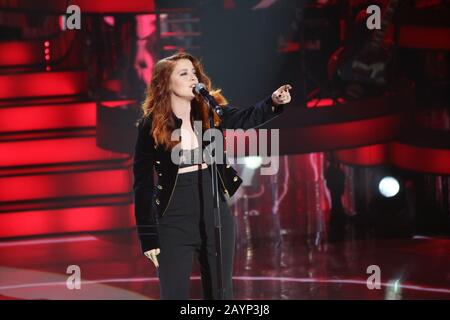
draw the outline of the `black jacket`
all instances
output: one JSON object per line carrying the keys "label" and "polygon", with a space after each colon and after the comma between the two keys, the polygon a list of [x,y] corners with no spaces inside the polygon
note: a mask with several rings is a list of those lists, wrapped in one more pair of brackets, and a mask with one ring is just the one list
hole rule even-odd
{"label": "black jacket", "polygon": [[[178,165],[172,162],[170,150],[166,150],[161,146],[156,147],[150,132],[152,116],[140,119],[138,125],[138,135],[135,149],[133,166],[134,180],[133,185],[136,223],[142,252],[160,247],[158,233],[158,218],[165,214],[173,193],[178,176]],[[224,106],[221,124],[221,129],[247,129],[259,127],[280,114],[283,110],[283,104],[273,110],[271,96],[264,100],[249,108],[242,110],[229,106]],[[230,197],[236,192],[242,181],[231,165],[218,164],[219,186],[222,193]],[[181,119],[175,117],[177,128],[181,127]],[[157,181],[155,186],[153,167],[156,171]]]}

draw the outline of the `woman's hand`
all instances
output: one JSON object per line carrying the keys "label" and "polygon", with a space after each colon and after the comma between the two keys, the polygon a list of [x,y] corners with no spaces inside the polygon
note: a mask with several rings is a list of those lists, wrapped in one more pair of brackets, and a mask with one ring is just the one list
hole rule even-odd
{"label": "woman's hand", "polygon": [[271,97],[274,104],[276,106],[289,103],[291,100],[291,96],[289,92],[292,88],[292,86],[288,84],[282,86],[275,91],[273,92]]}
{"label": "woman's hand", "polygon": [[158,256],[160,253],[160,249],[158,248],[159,249],[154,249],[147,251],[144,253],[146,256],[148,258],[153,262],[156,268],[160,267],[159,266],[157,258],[157,254]]}

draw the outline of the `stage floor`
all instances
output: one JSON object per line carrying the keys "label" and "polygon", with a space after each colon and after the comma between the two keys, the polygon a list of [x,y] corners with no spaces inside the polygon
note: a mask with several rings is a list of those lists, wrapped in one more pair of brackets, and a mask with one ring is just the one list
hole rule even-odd
{"label": "stage floor", "polygon": [[[349,239],[333,242],[298,239],[285,239],[277,242],[267,238],[246,245],[240,244],[236,249],[234,276],[234,299],[372,299],[450,299],[450,239],[417,237],[407,239]],[[149,260],[140,253],[136,233],[132,231],[115,232],[14,239],[0,242],[0,299],[159,299],[159,287],[155,269]],[[191,299],[201,299],[201,285],[197,263],[194,262],[191,280]],[[79,267],[81,279],[81,289],[69,289],[66,282],[74,271],[68,271],[69,266]],[[367,280],[375,271],[368,272],[368,266],[378,266],[380,270],[380,289],[368,289]]]}

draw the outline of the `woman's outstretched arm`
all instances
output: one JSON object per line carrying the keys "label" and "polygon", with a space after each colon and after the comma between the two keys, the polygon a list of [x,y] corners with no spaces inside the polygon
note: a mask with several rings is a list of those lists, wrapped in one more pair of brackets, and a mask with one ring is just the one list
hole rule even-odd
{"label": "woman's outstretched arm", "polygon": [[222,127],[226,129],[245,129],[256,128],[262,125],[280,115],[283,111],[285,105],[291,101],[289,90],[293,88],[289,85],[283,85],[272,93],[272,95],[250,107],[242,110],[228,105],[223,107],[224,113],[222,117]]}

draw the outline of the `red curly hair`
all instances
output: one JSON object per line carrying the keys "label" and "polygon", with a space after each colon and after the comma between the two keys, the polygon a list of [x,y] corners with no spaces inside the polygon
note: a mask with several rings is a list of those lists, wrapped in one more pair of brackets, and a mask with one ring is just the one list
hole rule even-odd
{"label": "red curly hair", "polygon": [[[187,59],[191,61],[195,69],[199,82],[204,84],[206,88],[221,106],[226,105],[227,101],[220,93],[221,89],[212,91],[211,81],[205,73],[201,62],[189,53],[181,52],[160,60],[155,64],[152,73],[152,79],[148,87],[145,100],[141,106],[144,118],[152,116],[152,127],[150,133],[153,137],[156,145],[162,145],[167,149],[171,149],[179,143],[178,141],[171,141],[171,133],[176,128],[175,117],[171,109],[169,83],[176,61],[183,59]],[[209,126],[208,116],[209,108],[203,97],[196,96],[191,102],[191,115],[194,120],[201,120],[203,129],[206,130]],[[220,125],[220,118],[214,112],[214,122],[215,126]]]}

